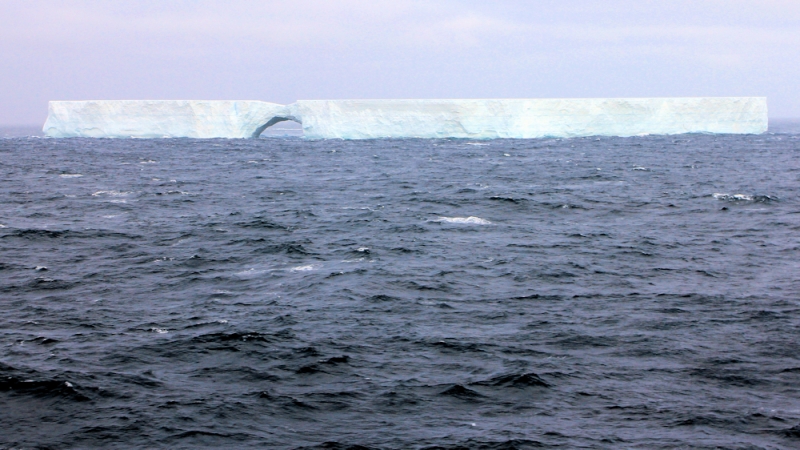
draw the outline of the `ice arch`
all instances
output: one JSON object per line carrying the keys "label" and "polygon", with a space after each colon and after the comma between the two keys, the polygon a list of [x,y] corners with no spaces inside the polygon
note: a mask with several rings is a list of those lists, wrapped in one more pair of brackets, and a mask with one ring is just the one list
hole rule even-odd
{"label": "ice arch", "polygon": [[251,135],[252,138],[257,138],[268,128],[278,123],[288,121],[292,121],[298,123],[302,125],[302,121],[295,117],[291,116],[276,116],[271,118],[268,122],[263,125],[258,127]]}

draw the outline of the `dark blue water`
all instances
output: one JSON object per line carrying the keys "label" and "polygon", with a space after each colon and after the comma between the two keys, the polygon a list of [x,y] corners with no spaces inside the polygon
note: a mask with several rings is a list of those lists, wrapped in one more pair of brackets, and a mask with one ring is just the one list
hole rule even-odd
{"label": "dark blue water", "polygon": [[215,140],[134,140],[7,138],[0,140],[0,443],[3,448],[422,448],[798,448],[800,434],[800,133],[775,132],[758,136],[688,136],[489,141],[438,140],[306,141],[299,139]]}

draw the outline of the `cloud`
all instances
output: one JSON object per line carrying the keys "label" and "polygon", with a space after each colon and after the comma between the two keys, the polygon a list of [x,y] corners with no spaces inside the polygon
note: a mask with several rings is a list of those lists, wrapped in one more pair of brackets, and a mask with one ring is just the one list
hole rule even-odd
{"label": "cloud", "polygon": [[792,56],[800,52],[800,2],[777,0],[750,1],[740,0],[611,0],[600,2],[585,0],[499,0],[492,2],[473,0],[304,0],[282,1],[145,0],[112,2],[103,0],[30,0],[0,3],[0,86],[0,123],[19,116],[35,117],[49,98],[226,98],[259,98],[276,101],[318,97],[435,96],[551,96],[768,94],[776,98],[770,110],[800,111],[800,88],[793,87],[800,65]]}
{"label": "cloud", "polygon": [[[732,13],[725,24],[693,24],[689,21],[668,20],[652,23],[653,19],[635,15],[628,20],[606,20],[610,7],[598,9],[595,3],[576,2],[585,6],[542,9],[541,15],[515,17],[505,8],[478,8],[471,2],[424,2],[409,0],[382,1],[340,0],[335,2],[314,0],[213,2],[206,1],[144,2],[134,9],[123,2],[75,1],[44,5],[38,1],[32,0],[15,7],[2,23],[0,34],[4,47],[21,44],[58,46],[127,44],[141,38],[163,40],[166,44],[180,45],[192,42],[211,43],[216,42],[248,48],[335,48],[355,45],[362,48],[428,46],[431,50],[466,48],[503,42],[560,41],[582,45],[635,44],[643,40],[664,42],[691,41],[699,43],[788,45],[795,41],[796,27],[775,27],[773,23],[759,24],[759,20],[747,21]],[[800,2],[772,1],[776,7],[787,8],[800,17]],[[623,6],[631,2],[603,2]],[[595,13],[600,15],[594,21],[589,18]],[[727,1],[728,6],[741,2]],[[726,11],[737,11],[732,5]],[[616,13],[624,17],[631,13]]]}

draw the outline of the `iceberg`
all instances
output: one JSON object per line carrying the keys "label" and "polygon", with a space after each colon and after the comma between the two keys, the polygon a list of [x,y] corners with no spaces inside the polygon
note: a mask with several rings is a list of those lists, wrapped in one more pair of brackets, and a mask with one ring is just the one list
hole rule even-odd
{"label": "iceberg", "polygon": [[757,134],[767,131],[767,111],[766,98],[634,98],[630,99],[552,99],[462,100],[325,100],[299,101],[289,107],[302,124],[305,137],[313,139],[434,138],[467,138],[472,139],[607,136],[631,136],[651,134],[716,133],[738,133]]}
{"label": "iceberg", "polygon": [[157,101],[153,100],[50,102],[48,118],[43,129],[48,137],[130,137],[147,138],[170,137],[208,138],[235,138],[258,137],[265,129],[281,121],[291,120],[300,123],[306,139],[453,138],[475,139],[610,136],[662,135],[693,133],[757,134],[767,131],[767,103],[765,97],[707,97],[701,98],[525,99],[318,100],[301,100],[289,105],[255,101]]}
{"label": "iceberg", "polygon": [[268,126],[281,121],[279,117],[285,109],[284,105],[259,101],[121,100],[105,100],[101,101],[49,101],[49,115],[43,127],[45,135],[51,137],[140,138],[240,138],[257,137]]}

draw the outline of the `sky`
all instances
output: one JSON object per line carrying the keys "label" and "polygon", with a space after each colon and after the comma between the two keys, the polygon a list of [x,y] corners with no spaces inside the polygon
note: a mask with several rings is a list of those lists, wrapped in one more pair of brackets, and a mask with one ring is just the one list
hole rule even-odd
{"label": "sky", "polygon": [[287,104],[299,99],[421,98],[659,97],[664,96],[767,96],[771,118],[800,118],[800,0],[483,0],[222,0],[0,0],[0,126],[41,125],[46,118],[48,100],[151,99],[261,100]]}

